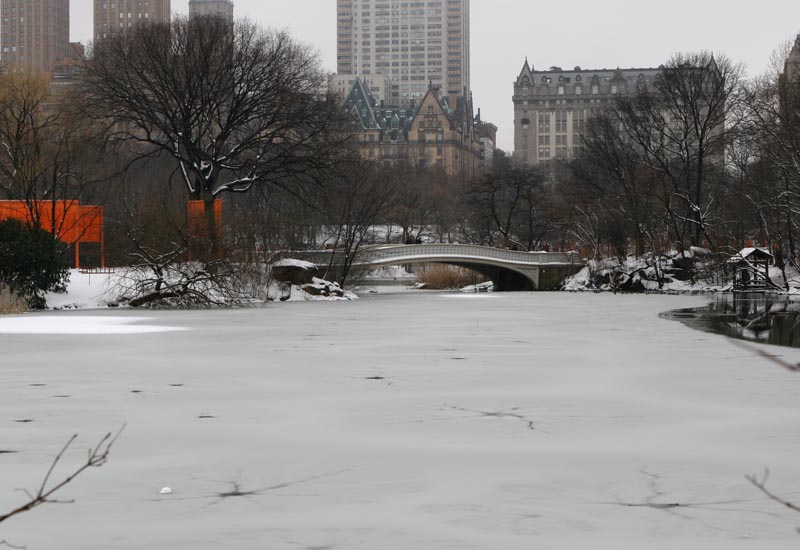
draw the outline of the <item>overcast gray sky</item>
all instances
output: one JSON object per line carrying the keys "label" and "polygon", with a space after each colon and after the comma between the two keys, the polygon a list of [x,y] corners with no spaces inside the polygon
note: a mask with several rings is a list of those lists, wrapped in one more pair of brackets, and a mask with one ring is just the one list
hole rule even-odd
{"label": "overcast gray sky", "polygon": [[[524,62],[525,56],[539,69],[552,66],[598,68],[658,66],[676,52],[706,49],[725,53],[735,60],[746,64],[750,75],[760,74],[766,70],[771,52],[783,42],[794,38],[800,30],[800,0],[572,0],[568,2],[552,0],[471,0],[472,85],[476,106],[482,109],[483,118],[496,124],[500,129],[499,146],[510,152],[513,148],[513,122],[512,85]],[[237,17],[246,16],[267,26],[288,28],[298,39],[317,47],[326,68],[332,72],[336,70],[336,0],[235,0]],[[72,41],[88,42],[92,35],[92,0],[71,0]],[[173,12],[188,12],[188,0],[172,0]]]}

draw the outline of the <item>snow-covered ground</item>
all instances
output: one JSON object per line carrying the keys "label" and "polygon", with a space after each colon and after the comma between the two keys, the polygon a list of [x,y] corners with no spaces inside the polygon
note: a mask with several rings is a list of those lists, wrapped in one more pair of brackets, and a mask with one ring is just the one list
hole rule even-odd
{"label": "snow-covered ground", "polygon": [[[364,296],[361,301],[276,304],[265,309],[166,312],[102,311],[89,316],[141,320],[136,324],[187,329],[168,333],[81,335],[0,334],[0,451],[17,451],[0,454],[0,512],[25,500],[14,488],[37,486],[55,453],[72,433],[80,432],[79,445],[66,455],[56,479],[85,459],[85,450],[106,432],[128,423],[106,466],[87,472],[59,495],[76,503],[46,506],[0,524],[0,540],[41,550],[242,549],[430,550],[631,549],[769,550],[798,548],[800,517],[761,496],[743,476],[771,468],[770,488],[800,501],[800,378],[726,340],[657,317],[664,310],[702,305],[702,297],[556,293],[458,294],[410,293]],[[24,317],[44,323],[53,316],[81,324],[85,312],[58,312]],[[769,348],[791,362],[800,361],[800,349]]]}
{"label": "snow-covered ground", "polygon": [[118,298],[115,288],[119,280],[119,273],[104,273],[100,274],[82,273],[78,270],[71,269],[67,293],[47,293],[45,297],[48,308],[57,310],[68,309],[93,309],[106,307],[109,302],[114,303]]}
{"label": "snow-covered ground", "polygon": [[[58,293],[50,292],[45,295],[48,309],[59,310],[100,309],[108,308],[110,304],[116,307],[127,284],[120,286],[118,281],[125,276],[124,271],[98,274],[94,273],[83,273],[78,270],[71,270],[66,293]],[[333,301],[358,299],[355,293],[346,290],[343,297],[316,296],[306,292],[298,285],[284,285],[272,280],[266,291],[271,300],[294,301]],[[282,260],[281,265],[314,265],[309,263],[296,260]],[[315,278],[313,285],[320,288],[336,284]]]}

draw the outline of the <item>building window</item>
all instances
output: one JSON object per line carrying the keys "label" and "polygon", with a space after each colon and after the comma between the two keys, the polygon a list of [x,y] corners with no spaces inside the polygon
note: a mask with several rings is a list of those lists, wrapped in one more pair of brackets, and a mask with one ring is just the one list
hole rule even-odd
{"label": "building window", "polygon": [[539,112],[538,115],[538,129],[540,134],[545,133],[549,134],[551,130],[550,113],[548,112]]}
{"label": "building window", "polygon": [[556,133],[565,133],[567,130],[567,114],[566,110],[556,111]]}

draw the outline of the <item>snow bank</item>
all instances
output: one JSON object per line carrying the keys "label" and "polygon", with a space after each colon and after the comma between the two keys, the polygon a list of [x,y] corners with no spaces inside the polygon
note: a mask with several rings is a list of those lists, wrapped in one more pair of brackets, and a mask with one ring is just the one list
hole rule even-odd
{"label": "snow bank", "polygon": [[124,334],[128,335],[183,331],[187,328],[167,326],[131,324],[154,320],[149,317],[110,317],[59,315],[31,315],[29,316],[8,316],[0,317],[0,334],[57,335],[117,335]]}
{"label": "snow bank", "polygon": [[84,273],[75,269],[71,269],[66,293],[47,293],[45,297],[48,309],[56,310],[71,309],[93,309],[106,308],[110,304],[116,303],[119,297],[115,293],[116,287],[119,281],[119,274],[113,273]]}
{"label": "snow bank", "polygon": [[[127,276],[124,271],[113,273],[82,273],[78,270],[71,270],[66,293],[47,293],[46,298],[49,310],[102,309],[117,306],[120,301],[120,292],[124,292],[124,287],[131,285],[120,285],[121,280]],[[353,300],[359,298],[355,293],[342,290],[337,284],[314,277],[309,287],[310,293],[303,289],[303,285],[293,285],[272,281],[269,285],[265,294],[260,298],[275,301],[326,301]],[[283,260],[285,267],[296,267],[306,269],[315,268],[314,264],[298,260]],[[329,295],[331,290],[339,296]],[[131,330],[127,328],[118,330]],[[256,300],[252,303],[260,303]]]}
{"label": "snow bank", "polygon": [[[725,285],[710,283],[700,280],[694,282],[679,279],[662,265],[657,269],[653,263],[641,258],[628,257],[622,264],[615,260],[589,261],[588,265],[576,274],[567,278],[562,285],[562,290],[573,292],[588,291],[592,292],[617,290],[622,291],[679,293],[694,292],[717,292],[729,289],[730,285]],[[661,283],[657,280],[662,279]]]}

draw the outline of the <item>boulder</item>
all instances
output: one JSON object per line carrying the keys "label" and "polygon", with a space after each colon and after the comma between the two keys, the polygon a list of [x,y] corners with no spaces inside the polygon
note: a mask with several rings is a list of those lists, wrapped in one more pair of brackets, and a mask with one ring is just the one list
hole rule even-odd
{"label": "boulder", "polygon": [[336,297],[340,298],[344,297],[344,292],[340,286],[336,283],[331,282],[316,278],[314,278],[312,282],[301,287],[303,291],[313,296],[330,297]]}
{"label": "boulder", "polygon": [[313,263],[292,259],[284,259],[272,265],[272,277],[279,282],[294,285],[301,285],[312,284],[318,272],[317,266]]}

